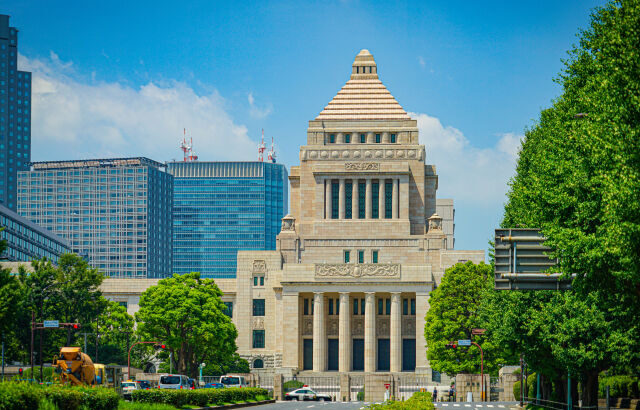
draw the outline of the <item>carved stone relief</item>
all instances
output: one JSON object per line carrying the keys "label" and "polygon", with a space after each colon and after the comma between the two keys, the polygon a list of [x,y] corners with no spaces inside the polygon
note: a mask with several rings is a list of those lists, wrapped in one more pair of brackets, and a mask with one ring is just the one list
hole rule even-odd
{"label": "carved stone relief", "polygon": [[406,149],[396,148],[372,151],[368,149],[351,147],[347,149],[321,150],[311,149],[309,150],[305,149],[301,151],[301,156],[303,160],[309,159],[314,160],[356,159],[367,158],[383,158],[391,160],[395,159],[399,160],[406,159],[423,159],[424,150],[420,148],[412,149]]}
{"label": "carved stone relief", "polygon": [[290,215],[286,215],[282,220],[281,231],[295,231],[295,218]]}
{"label": "carved stone relief", "polygon": [[379,336],[389,336],[390,334],[390,319],[388,318],[383,317],[379,317],[377,318],[376,319],[376,335]]}
{"label": "carved stone relief", "polygon": [[357,317],[353,317],[352,320],[352,335],[355,336],[364,336],[364,318]]}
{"label": "carved stone relief", "polygon": [[312,336],[313,334],[313,318],[311,317],[309,318],[305,317],[304,319],[303,317],[302,328],[302,335],[307,336]]}
{"label": "carved stone relief", "polygon": [[327,335],[330,336],[338,336],[339,332],[339,324],[338,319],[330,318],[327,323]]}
{"label": "carved stone relief", "polygon": [[252,323],[252,329],[254,329],[259,330],[264,329],[264,318],[262,317],[254,317]]}
{"label": "carved stone relief", "polygon": [[266,261],[262,260],[255,260],[253,261],[252,272],[255,273],[266,273],[267,269]]}
{"label": "carved stone relief", "polygon": [[401,331],[403,336],[415,336],[415,317],[403,317],[402,322],[402,326]]}
{"label": "carved stone relief", "polygon": [[366,162],[358,162],[354,163],[345,163],[345,170],[356,170],[358,171],[379,170],[380,166],[380,164],[378,163]]}
{"label": "carved stone relief", "polygon": [[400,264],[382,264],[367,263],[363,264],[315,264],[315,277],[351,277],[356,278],[365,277],[400,278]]}

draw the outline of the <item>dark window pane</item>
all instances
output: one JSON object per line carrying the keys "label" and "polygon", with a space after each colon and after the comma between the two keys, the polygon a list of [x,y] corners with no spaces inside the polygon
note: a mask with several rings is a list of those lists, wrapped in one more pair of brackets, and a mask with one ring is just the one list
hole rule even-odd
{"label": "dark window pane", "polygon": [[360,134],[360,143],[366,143],[366,134]]}
{"label": "dark window pane", "polygon": [[408,305],[408,299],[403,299],[403,315],[408,315],[408,310],[409,312]]}
{"label": "dark window pane", "polygon": [[264,286],[264,278],[262,275],[260,278],[260,286]]}
{"label": "dark window pane", "polygon": [[374,219],[379,217],[379,183],[377,182],[373,182],[371,183],[372,197],[372,218],[375,218]]}
{"label": "dark window pane", "polygon": [[309,315],[309,299],[306,299],[306,297],[303,301],[303,309],[304,315]]}
{"label": "dark window pane", "polygon": [[358,315],[358,299],[354,299],[353,302],[353,315]]}
{"label": "dark window pane", "polygon": [[385,182],[385,218],[387,219],[391,219],[392,217],[392,208],[393,190],[393,186],[392,182]]}
{"label": "dark window pane", "polygon": [[258,284],[258,278],[256,275],[254,278],[254,286],[257,286]]}
{"label": "dark window pane", "polygon": [[383,299],[379,298],[378,301],[378,315],[382,315],[384,314],[383,309]]}
{"label": "dark window pane", "polygon": [[334,219],[338,219],[339,215],[339,183],[337,182],[332,182],[331,188],[332,194],[332,209],[331,218]]}
{"label": "dark window pane", "polygon": [[336,315],[339,315],[340,313],[340,304],[339,299],[336,299],[335,301],[336,311]]}
{"label": "dark window pane", "polygon": [[350,251],[344,251],[344,263],[349,263],[350,261]]}
{"label": "dark window pane", "polygon": [[328,315],[333,315],[333,299],[329,299],[328,302]]}
{"label": "dark window pane", "polygon": [[372,251],[372,263],[378,263],[378,251],[376,250],[377,251]]}
{"label": "dark window pane", "polygon": [[381,141],[381,139],[380,134],[375,134],[375,141],[376,143],[380,143]]}
{"label": "dark window pane", "polygon": [[350,143],[351,141],[351,135],[349,134],[345,134],[345,143]]}
{"label": "dark window pane", "polygon": [[358,263],[364,263],[364,252],[363,250],[359,250],[358,253]]}
{"label": "dark window pane", "polygon": [[225,306],[225,308],[224,313],[229,317],[233,317],[233,302],[223,302]]}
{"label": "dark window pane", "polygon": [[391,141],[389,142],[393,143],[396,143],[396,134],[391,134]]}
{"label": "dark window pane", "polygon": [[352,217],[352,183],[350,182],[346,182],[345,185],[345,218],[347,219],[351,219]]}
{"label": "dark window pane", "polygon": [[359,219],[364,219],[366,215],[365,213],[366,209],[365,207],[366,203],[366,183],[364,183],[360,182],[359,184],[358,182],[358,199],[359,207],[358,211],[359,215],[358,214]]}
{"label": "dark window pane", "polygon": [[335,143],[335,134],[331,134],[330,137],[329,142],[331,143]]}
{"label": "dark window pane", "polygon": [[364,299],[360,299],[361,309],[361,315],[364,315],[365,313],[365,304]]}
{"label": "dark window pane", "polygon": [[416,301],[415,299],[411,299],[411,315],[415,315],[416,309]]}
{"label": "dark window pane", "polygon": [[265,300],[263,299],[253,299],[253,316],[264,316],[265,314]]}
{"label": "dark window pane", "polygon": [[386,300],[385,298],[386,310],[386,314],[389,315],[391,314],[391,307],[390,300],[388,297]]}
{"label": "dark window pane", "polygon": [[264,348],[265,346],[265,331],[263,330],[253,330],[253,348]]}

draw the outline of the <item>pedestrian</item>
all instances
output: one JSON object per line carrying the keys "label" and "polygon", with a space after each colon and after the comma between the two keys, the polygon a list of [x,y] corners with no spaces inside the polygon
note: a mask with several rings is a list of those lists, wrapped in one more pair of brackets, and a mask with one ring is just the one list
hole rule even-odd
{"label": "pedestrian", "polygon": [[433,394],[433,402],[436,402],[437,400],[437,389],[438,388],[434,387]]}
{"label": "pedestrian", "polygon": [[455,401],[454,400],[454,386],[453,383],[450,387],[449,392],[449,402]]}

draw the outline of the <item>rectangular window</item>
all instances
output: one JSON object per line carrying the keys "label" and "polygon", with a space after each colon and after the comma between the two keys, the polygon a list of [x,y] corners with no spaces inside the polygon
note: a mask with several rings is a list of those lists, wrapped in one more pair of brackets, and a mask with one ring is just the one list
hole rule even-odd
{"label": "rectangular window", "polygon": [[361,307],[360,312],[361,310],[361,315],[364,315],[365,313],[365,301],[364,299],[360,299],[360,303]]}
{"label": "rectangular window", "polygon": [[353,298],[353,315],[358,315],[358,299]]}
{"label": "rectangular window", "polygon": [[416,299],[411,299],[411,315],[415,315],[416,313]]}
{"label": "rectangular window", "polygon": [[378,263],[378,250],[373,250],[372,253],[372,263]]}
{"label": "rectangular window", "polygon": [[328,299],[328,315],[333,315],[334,313],[334,302],[332,298]]}
{"label": "rectangular window", "polygon": [[381,141],[381,135],[379,134],[375,134],[375,141],[376,143],[380,143]]}
{"label": "rectangular window", "polygon": [[391,314],[391,306],[390,299],[388,298],[385,299],[385,304],[386,314],[389,315]]}
{"label": "rectangular window", "polygon": [[333,182],[332,180],[331,184],[332,200],[332,207],[331,218],[334,219],[338,219],[339,215],[339,183],[337,182]]}
{"label": "rectangular window", "polygon": [[393,182],[391,181],[385,181],[385,193],[384,191],[385,196],[384,201],[385,199],[385,216],[383,216],[387,219],[391,219],[393,217],[392,213],[393,209],[392,210],[393,188]]}
{"label": "rectangular window", "polygon": [[340,313],[340,304],[339,299],[335,299],[336,313],[336,315],[339,315]]}
{"label": "rectangular window", "polygon": [[309,299],[305,298],[303,301],[303,314],[305,315],[309,315]]}
{"label": "rectangular window", "polygon": [[350,263],[350,251],[346,250],[345,252],[344,250],[344,263]]}
{"label": "rectangular window", "polygon": [[379,218],[379,183],[377,182],[373,182],[371,183],[372,197],[372,204],[371,202],[372,210],[372,218],[377,219],[375,218]]}
{"label": "rectangular window", "polygon": [[382,315],[384,314],[383,307],[383,300],[382,298],[378,298],[378,315]]}
{"label": "rectangular window", "polygon": [[408,299],[403,299],[403,315],[408,315],[409,310],[408,308],[409,306]]}
{"label": "rectangular window", "polygon": [[391,134],[390,142],[392,143],[396,143],[396,134]]}
{"label": "rectangular window", "polygon": [[335,134],[330,134],[329,142],[331,143],[335,143]]}
{"label": "rectangular window", "polygon": [[345,218],[348,219],[352,219],[352,182],[345,182]]}
{"label": "rectangular window", "polygon": [[350,143],[351,141],[351,135],[349,134],[345,134],[345,143]]}
{"label": "rectangular window", "polygon": [[358,250],[358,263],[364,263],[364,250]]}
{"label": "rectangular window", "polygon": [[253,330],[253,348],[264,348],[265,346],[265,331],[263,330]]}
{"label": "rectangular window", "polygon": [[366,144],[366,134],[360,134],[360,143],[364,144],[365,142]]}
{"label": "rectangular window", "polygon": [[358,185],[358,209],[358,218],[361,219],[365,219],[366,215],[366,208],[365,210],[366,202],[366,183],[362,182],[359,182]]}
{"label": "rectangular window", "polygon": [[263,299],[253,299],[253,316],[265,316],[265,300]]}
{"label": "rectangular window", "polygon": [[233,317],[233,302],[223,302],[225,306],[224,314],[231,318]]}
{"label": "rectangular window", "polygon": [[254,276],[254,286],[258,286],[258,277],[256,276]]}
{"label": "rectangular window", "polygon": [[264,276],[261,276],[260,279],[260,286],[264,286]]}

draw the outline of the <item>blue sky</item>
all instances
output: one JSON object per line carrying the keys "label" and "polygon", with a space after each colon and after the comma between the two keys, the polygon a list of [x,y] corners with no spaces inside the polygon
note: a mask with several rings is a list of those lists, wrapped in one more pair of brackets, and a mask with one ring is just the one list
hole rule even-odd
{"label": "blue sky", "polygon": [[377,61],[380,78],[403,107],[419,120],[422,143],[426,144],[428,162],[438,166],[440,197],[453,197],[456,202],[456,249],[484,249],[502,213],[506,182],[512,173],[520,136],[561,91],[552,80],[562,68],[561,60],[576,41],[576,32],[588,25],[590,10],[604,1],[463,2],[292,1],[228,2],[113,1],[109,2],[4,0],[0,12],[11,15],[11,24],[19,29],[20,68],[34,71],[33,97],[32,160],[144,155],[160,161],[181,157],[177,144],[185,126],[202,160],[254,160],[261,128],[275,138],[280,161],[289,166],[298,164],[298,147],[306,142],[306,127],[348,79],[352,60],[361,48],[369,49]]}

